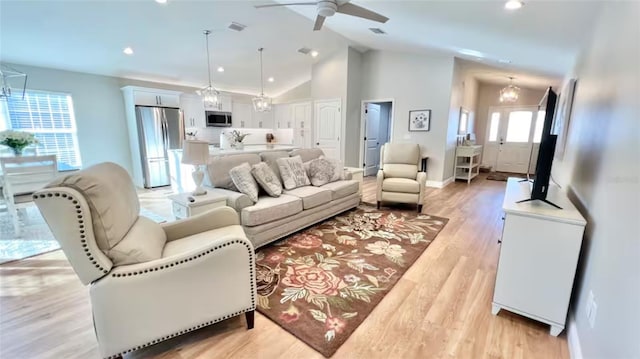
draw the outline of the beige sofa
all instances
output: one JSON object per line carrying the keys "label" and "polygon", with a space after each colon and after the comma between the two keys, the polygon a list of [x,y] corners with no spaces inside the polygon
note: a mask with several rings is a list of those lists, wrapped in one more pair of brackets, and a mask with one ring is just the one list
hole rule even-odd
{"label": "beige sofa", "polygon": [[322,155],[322,151],[318,149],[302,149],[289,152],[284,151],[268,152],[260,154],[244,154],[216,157],[211,160],[207,167],[207,178],[204,182],[209,186],[208,191],[226,196],[228,206],[233,208],[239,213],[241,223],[247,236],[256,248],[267,244],[304,228],[357,206],[360,201],[359,182],[349,179],[329,183],[319,187],[309,186],[302,187],[291,190],[284,190],[280,197],[270,197],[264,193],[260,194],[258,202],[254,204],[246,195],[236,191],[229,174],[230,169],[245,162],[251,165],[264,161],[279,175],[275,161],[279,158],[300,155],[303,161],[307,162]]}

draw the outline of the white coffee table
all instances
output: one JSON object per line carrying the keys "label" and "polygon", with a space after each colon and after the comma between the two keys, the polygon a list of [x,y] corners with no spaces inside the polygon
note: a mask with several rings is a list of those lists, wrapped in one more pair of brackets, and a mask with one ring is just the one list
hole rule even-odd
{"label": "white coffee table", "polygon": [[189,193],[180,193],[168,197],[172,202],[172,211],[176,219],[181,219],[196,215],[218,207],[226,206],[226,197],[220,195],[209,193],[202,195],[196,196]]}

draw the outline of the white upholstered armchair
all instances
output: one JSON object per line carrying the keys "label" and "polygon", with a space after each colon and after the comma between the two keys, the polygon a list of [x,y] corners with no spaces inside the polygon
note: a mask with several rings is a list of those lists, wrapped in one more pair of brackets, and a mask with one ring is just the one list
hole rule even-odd
{"label": "white upholstered armchair", "polygon": [[89,284],[95,330],[101,355],[106,358],[117,358],[127,353],[240,314],[245,313],[248,329],[252,329],[256,293],[253,246],[245,236],[235,211],[227,206],[183,220],[161,225],[139,215],[139,203],[134,185],[124,169],[112,163],[104,163],[57,179],[32,196],[81,281],[85,284]]}
{"label": "white upholstered armchair", "polygon": [[419,145],[415,144],[398,144],[386,143],[381,148],[380,166],[377,176],[377,201],[378,209],[383,202],[412,203],[417,204],[418,213],[422,211],[423,200],[426,182],[426,172],[419,172],[421,158]]}

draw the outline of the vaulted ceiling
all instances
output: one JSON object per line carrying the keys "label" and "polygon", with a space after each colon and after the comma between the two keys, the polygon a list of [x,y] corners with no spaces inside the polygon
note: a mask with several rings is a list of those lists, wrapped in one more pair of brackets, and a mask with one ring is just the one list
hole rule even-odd
{"label": "vaulted ceiling", "polygon": [[[505,10],[503,1],[464,0],[460,1],[352,1],[391,18],[385,25],[340,14],[328,18],[322,31],[312,32],[315,6],[296,6],[256,10],[253,5],[272,1],[206,1],[170,0],[164,5],[151,0],[117,1],[1,0],[0,5],[0,61],[200,87],[206,86],[207,80],[204,29],[212,29],[211,43],[214,84],[222,90],[255,93],[259,91],[258,47],[264,47],[265,77],[274,76],[275,82],[266,84],[266,93],[274,96],[310,79],[312,63],[348,44],[363,51],[373,49],[419,53],[431,51],[443,52],[485,64],[484,68],[498,76],[514,72],[526,72],[542,78],[558,78],[569,70],[582,43],[589,33],[592,20],[602,4],[594,1],[555,1],[529,0],[522,9],[512,12]],[[318,50],[321,55],[315,59],[296,51],[304,46]],[[248,26],[243,32],[236,32],[226,28],[234,21]],[[386,35],[376,35],[369,31],[372,26],[385,30]],[[124,55],[121,50],[129,45],[134,49],[134,56]],[[214,70],[219,66],[226,68],[222,74]]]}

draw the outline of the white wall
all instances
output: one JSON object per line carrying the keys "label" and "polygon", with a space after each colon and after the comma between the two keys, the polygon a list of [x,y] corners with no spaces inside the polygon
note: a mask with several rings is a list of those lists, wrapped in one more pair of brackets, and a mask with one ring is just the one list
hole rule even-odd
{"label": "white wall", "polygon": [[[387,99],[394,98],[392,142],[416,143],[420,145],[423,152],[429,156],[427,177],[429,181],[441,182],[446,179],[444,174],[447,133],[449,114],[451,86],[454,62],[453,57],[439,54],[415,54],[381,51],[375,51],[365,52],[362,57],[362,98],[366,100]],[[429,132],[408,132],[408,126],[409,110],[422,110],[431,108],[431,128]]]}
{"label": "white wall", "polygon": [[307,100],[312,97],[311,92],[311,79],[290,90],[273,99],[273,104],[279,104],[299,101],[302,100]]}
{"label": "white wall", "polygon": [[[575,318],[583,358],[640,358],[640,102],[640,21],[640,2],[611,2],[604,7],[599,20],[594,23],[595,31],[591,42],[580,57],[574,75],[578,80],[564,158],[554,160],[553,177],[571,193],[588,221],[573,297],[571,312]],[[585,314],[590,291],[594,292],[597,309],[595,326],[591,328]]]}
{"label": "white wall", "polygon": [[362,54],[354,49],[348,48],[347,99],[345,115],[346,120],[344,141],[345,155],[345,165],[355,167],[363,167],[360,163],[360,146],[361,106],[362,96],[361,92],[362,88]]}

